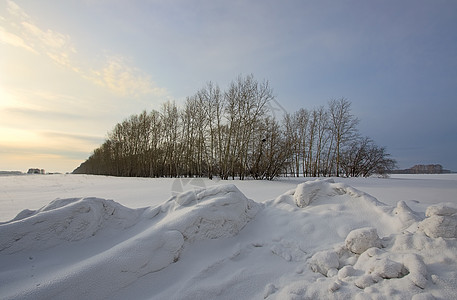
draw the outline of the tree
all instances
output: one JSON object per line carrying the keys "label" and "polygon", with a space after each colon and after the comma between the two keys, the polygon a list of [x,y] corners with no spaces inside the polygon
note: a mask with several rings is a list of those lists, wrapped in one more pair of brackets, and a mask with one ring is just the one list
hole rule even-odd
{"label": "tree", "polygon": [[313,116],[314,118],[316,139],[315,152],[316,152],[312,169],[312,176],[316,177],[320,175],[322,171],[322,165],[326,166],[322,159],[322,154],[329,138],[328,114],[324,107],[320,106],[319,108],[313,111]]}
{"label": "tree", "polygon": [[161,116],[162,132],[161,139],[162,151],[164,152],[162,158],[162,165],[163,167],[162,176],[178,176],[180,170],[177,168],[180,164],[181,156],[178,150],[181,145],[179,142],[179,116],[178,109],[175,103],[168,101],[162,105]]}
{"label": "tree", "polygon": [[290,168],[290,173],[294,176],[299,176],[300,172],[300,167],[302,151],[301,148],[302,144],[299,139],[299,134],[296,119],[296,113],[292,115],[286,112],[283,119],[284,137],[289,150],[290,150],[289,164]]}
{"label": "tree", "polygon": [[340,174],[340,166],[341,150],[344,144],[351,141],[355,137],[357,132],[356,127],[360,121],[356,117],[351,114],[351,104],[346,98],[341,98],[337,100],[331,100],[329,103],[330,125],[330,129],[332,132],[335,143],[335,153],[336,163],[335,165],[337,178]]}
{"label": "tree", "polygon": [[210,142],[209,143],[209,152],[207,156],[208,170],[208,176],[211,180],[215,173],[215,169],[219,169],[221,167],[222,159],[222,152],[223,148],[222,143],[223,138],[222,123],[222,117],[224,109],[224,100],[220,87],[210,82],[197,93],[200,100],[200,105],[202,106],[208,126]]}
{"label": "tree", "polygon": [[391,159],[389,154],[386,151],[384,147],[378,147],[370,138],[367,137],[363,138],[359,138],[355,140],[343,151],[342,155],[341,166],[347,177],[356,177],[360,176],[367,177],[373,174],[384,174],[393,169],[396,164],[395,160]]}
{"label": "tree", "polygon": [[237,174],[242,180],[247,175],[247,161],[250,150],[252,133],[255,128],[255,124],[265,116],[266,108],[268,102],[274,99],[272,90],[269,86],[268,80],[261,83],[254,79],[253,75],[249,75],[244,78],[239,76],[237,80],[232,82],[224,95],[226,104],[227,132],[228,136],[226,136],[224,157],[222,166],[223,170],[223,177],[226,177],[228,172],[233,179]]}
{"label": "tree", "polygon": [[379,147],[370,138],[360,138],[357,133],[358,120],[351,112],[351,103],[344,98],[329,101],[328,105],[309,110],[304,108],[290,114],[286,114],[280,122],[269,116],[267,110],[269,102],[274,100],[273,92],[267,80],[259,82],[251,75],[244,77],[240,76],[223,91],[216,85],[210,82],[192,96],[188,97],[183,106],[179,107],[173,102],[163,103],[160,111],[142,112],[137,115],[133,115],[114,126],[113,130],[109,132],[107,140],[98,148],[73,172],[121,176],[147,176],[151,177],[206,176],[210,178],[218,174],[221,179],[238,178],[272,179],[281,174],[292,174],[296,176],[326,176],[333,175],[340,176],[341,172],[348,176],[368,176],[374,173],[383,173],[395,166],[395,162],[383,147]]}

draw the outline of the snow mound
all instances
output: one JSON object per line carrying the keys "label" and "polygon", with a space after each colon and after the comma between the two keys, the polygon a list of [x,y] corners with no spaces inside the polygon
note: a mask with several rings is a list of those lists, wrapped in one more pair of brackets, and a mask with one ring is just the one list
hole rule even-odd
{"label": "snow mound", "polygon": [[421,220],[420,216],[411,209],[405,202],[406,201],[398,201],[397,205],[393,211],[393,214],[398,217],[400,221],[404,226],[405,228],[408,227],[416,222]]}
{"label": "snow mound", "polygon": [[457,214],[457,205],[453,203],[442,203],[438,204],[432,205],[427,208],[425,213],[427,218],[435,215],[442,216],[451,216]]}
{"label": "snow mound", "polygon": [[36,211],[26,210],[18,214],[16,218],[9,222],[4,223],[0,225],[0,250],[8,253],[12,253],[26,249],[29,250],[41,250],[53,247],[65,241],[76,241],[94,236],[100,231],[108,228],[120,230],[128,228],[135,224],[143,210],[141,209],[130,209],[119,204],[111,200],[107,200],[98,198],[70,198],[68,199],[58,199],[51,202],[42,208]]}
{"label": "snow mound", "polygon": [[316,253],[311,257],[310,262],[310,267],[314,272],[318,272],[325,276],[331,277],[336,270],[339,266],[339,259],[337,253],[333,251],[327,250],[325,251],[320,251]]}
{"label": "snow mound", "polygon": [[[73,298],[76,294],[83,298],[94,298],[105,297],[115,289],[123,288],[146,274],[159,271],[178,260],[185,245],[197,240],[222,238],[235,235],[253,218],[262,206],[248,199],[233,185],[226,185],[195,191],[172,198],[160,206],[138,209],[129,209],[113,201],[96,198],[70,199],[57,200],[37,211],[0,225],[0,255],[21,251],[33,251],[46,249],[58,245],[63,254],[67,248],[88,246],[86,252],[75,263],[73,257],[67,261],[62,261],[57,270],[46,275],[39,287],[33,284],[19,287],[5,283],[10,289],[5,288],[2,294],[6,298],[40,299],[51,298]],[[101,239],[106,243],[105,248],[98,243]],[[15,281],[11,276],[3,279]],[[112,240],[106,244],[107,239]]]}
{"label": "snow mound", "polygon": [[425,212],[426,219],[419,223],[418,230],[424,232],[428,236],[434,238],[442,237],[445,238],[457,238],[457,206],[453,203],[442,203],[438,204],[429,206]]}
{"label": "snow mound", "polygon": [[351,231],[348,235],[345,240],[345,244],[348,249],[352,252],[358,254],[362,253],[368,249],[374,247],[381,248],[381,241],[378,236],[376,228],[370,227],[361,228]]}
{"label": "snow mound", "polygon": [[327,180],[322,180],[308,181],[297,185],[293,195],[295,202],[298,207],[305,207],[311,204],[312,202],[321,197],[330,196],[336,194],[340,194],[343,192],[338,189],[332,187],[329,183],[335,183],[333,179],[325,179]]}
{"label": "snow mound", "polygon": [[[324,215],[328,218],[326,225],[334,228],[339,237],[345,238],[350,231],[362,227],[375,227],[380,234],[387,234],[392,231],[405,230],[421,220],[420,214],[415,212],[403,201],[399,201],[396,207],[389,206],[379,201],[374,197],[345,184],[340,182],[336,183],[331,179],[318,179],[298,184],[296,188],[290,190],[267,203],[279,207],[286,208],[291,211],[296,210],[289,206],[293,206],[297,209],[302,209],[311,215],[318,214],[323,214],[322,208],[326,211]],[[314,220],[308,223],[314,224]]]}
{"label": "snow mound", "polygon": [[[351,250],[352,244],[336,244],[333,250],[323,250],[314,254],[309,261],[309,265],[314,272],[322,274],[324,278],[316,278],[315,282],[302,283],[307,286],[300,295],[306,298],[330,298],[341,299],[358,295],[361,299],[383,297],[392,294],[400,293],[402,298],[411,298],[415,296],[419,299],[430,299],[431,294],[422,292],[426,287],[440,295],[439,288],[430,286],[430,279],[437,281],[437,276],[431,273],[429,267],[443,259],[443,254],[438,251],[445,249],[446,260],[452,261],[457,255],[453,249],[457,244],[454,238],[446,242],[429,238],[420,233],[412,234],[395,234],[383,239],[383,248],[379,247],[377,235],[373,228],[361,228],[363,229],[351,231],[346,240],[351,240],[369,236],[368,240],[375,241],[376,246],[366,249],[360,253],[355,253]],[[290,295],[291,291],[297,289],[297,282],[285,287],[278,295],[278,299]],[[451,271],[448,276],[453,277],[457,275],[456,271]],[[409,241],[404,236],[410,237]]]}
{"label": "snow mound", "polygon": [[354,198],[359,197],[363,197],[374,205],[384,205],[375,198],[367,194],[347,185],[343,183],[337,183],[331,178],[327,179],[317,179],[312,181],[308,181],[297,185],[297,187],[293,190],[288,192],[289,194],[291,193],[297,206],[301,208],[305,208],[315,202],[326,199],[330,197],[341,195],[347,195]]}
{"label": "snow mound", "polygon": [[172,199],[166,204],[161,207],[161,211],[167,214],[157,225],[159,227],[166,227],[181,232],[185,240],[191,242],[196,240],[211,239],[234,236],[253,218],[261,207],[261,205],[247,198],[238,189],[235,185],[224,185],[200,190],[185,192]]}
{"label": "snow mound", "polygon": [[[304,183],[275,199],[272,204],[282,209],[292,206],[288,211],[299,214],[312,225],[307,224],[304,220],[299,226],[294,226],[307,234],[306,239],[310,246],[313,239],[321,239],[320,247],[313,251],[309,246],[303,249],[310,255],[306,263],[315,276],[302,278],[290,276],[290,280],[287,284],[275,285],[274,291],[268,295],[269,299],[287,299],[291,298],[310,299],[380,299],[397,297],[403,299],[448,299],[455,289],[451,286],[457,282],[457,273],[454,266],[457,260],[456,219],[456,206],[452,203],[446,203],[429,206],[426,212],[426,218],[421,214],[414,211],[403,201],[399,201],[395,207],[388,206],[367,194],[341,183],[336,183],[331,180],[317,180]],[[437,265],[441,265],[449,262],[449,269],[441,275],[435,274]],[[325,236],[313,233],[323,231],[322,227],[327,228]],[[330,239],[335,241],[327,247],[321,247]]]}

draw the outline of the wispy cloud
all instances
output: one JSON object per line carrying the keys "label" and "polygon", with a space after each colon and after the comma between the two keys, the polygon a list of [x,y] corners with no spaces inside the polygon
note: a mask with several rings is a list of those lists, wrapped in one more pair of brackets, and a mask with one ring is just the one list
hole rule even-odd
{"label": "wispy cloud", "polygon": [[134,67],[132,62],[120,55],[107,55],[102,59],[102,63],[99,68],[94,70],[90,63],[91,59],[85,59],[78,53],[77,48],[69,35],[58,31],[47,28],[43,28],[38,24],[18,5],[15,2],[7,0],[7,10],[9,15],[0,19],[0,37],[0,41],[13,46],[22,48],[39,55],[44,55],[59,65],[75,72],[94,83],[107,89],[114,94],[120,96],[140,97],[146,95],[164,96],[167,92],[165,89],[157,87],[155,83],[151,80],[150,76],[138,68]]}
{"label": "wispy cloud", "polygon": [[168,93],[165,89],[156,87],[148,75],[137,68],[131,66],[126,58],[119,56],[107,56],[104,66],[99,70],[93,70],[85,77],[97,84],[108,88],[119,96],[140,96],[149,94],[153,94],[159,96],[163,96]]}
{"label": "wispy cloud", "polygon": [[53,140],[58,139],[64,141],[71,141],[78,144],[84,143],[85,144],[89,144],[98,145],[102,143],[103,143],[104,139],[103,137],[80,134],[75,134],[63,132],[53,131],[43,131],[39,133],[46,138],[55,139]]}
{"label": "wispy cloud", "polygon": [[31,119],[40,120],[44,119],[61,120],[77,119],[80,120],[83,116],[80,114],[75,114],[66,112],[49,110],[36,109],[32,108],[20,107],[8,107],[0,110],[7,115],[14,116],[23,118],[23,117]]}
{"label": "wispy cloud", "polygon": [[15,154],[33,152],[47,154],[45,153],[57,154],[63,152],[71,152],[80,154],[79,158],[81,159],[85,158],[90,151],[100,145],[104,139],[102,136],[96,136],[84,134],[60,132],[61,131],[39,130],[26,130],[10,128],[4,128],[0,127],[0,152]]}
{"label": "wispy cloud", "polygon": [[29,17],[15,2],[8,0],[7,1],[7,9],[10,14],[17,17],[25,19],[28,19]]}
{"label": "wispy cloud", "polygon": [[71,161],[68,171],[70,171],[75,168],[77,164],[85,160],[90,152],[86,151],[82,151],[63,149],[58,149],[51,147],[39,146],[41,147],[25,147],[17,146],[1,145],[0,152],[0,160],[4,160],[6,162],[10,159],[25,161],[27,163],[22,167],[25,168],[43,166],[41,163],[41,160],[46,159],[63,161],[72,160],[76,160],[77,163]]}
{"label": "wispy cloud", "polygon": [[42,29],[34,23],[33,19],[26,13],[13,1],[7,1],[7,10],[9,15],[5,20],[6,25],[12,30],[16,31],[15,33],[7,31],[5,28],[2,28],[2,40],[7,43],[14,46],[23,48],[29,51],[46,55],[57,63],[66,67],[72,68],[70,59],[70,55],[77,52],[76,51],[72,44],[71,40],[69,36],[50,29]]}
{"label": "wispy cloud", "polygon": [[98,107],[93,103],[91,111],[83,110],[91,104],[91,99],[87,99],[83,97],[64,94],[43,90],[33,90],[21,88],[4,88],[0,86],[0,99],[2,99],[0,106],[0,124],[16,123],[21,122],[23,123],[28,121],[41,123],[45,120],[62,121],[91,119],[96,114],[101,111],[100,104]]}
{"label": "wispy cloud", "polygon": [[38,54],[38,52],[26,43],[22,38],[17,35],[7,31],[2,27],[0,25],[0,41],[6,44],[13,45],[11,46],[23,48],[27,50],[36,54]]}

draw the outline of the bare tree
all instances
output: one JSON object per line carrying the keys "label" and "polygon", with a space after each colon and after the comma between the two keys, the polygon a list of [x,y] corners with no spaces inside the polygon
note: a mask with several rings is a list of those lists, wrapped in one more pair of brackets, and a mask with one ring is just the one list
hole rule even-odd
{"label": "bare tree", "polygon": [[322,161],[322,154],[329,138],[328,114],[324,107],[320,106],[319,108],[313,111],[313,118],[314,118],[316,139],[315,144],[315,156],[313,165],[313,169],[312,176],[316,177],[321,175],[322,171],[322,165],[324,165]]}
{"label": "bare tree", "polygon": [[300,158],[302,153],[301,146],[302,145],[299,139],[298,127],[296,126],[295,117],[296,113],[293,115],[286,113],[283,118],[284,138],[286,139],[286,144],[289,145],[290,149],[289,165],[290,169],[288,173],[292,174],[292,176],[299,176],[300,172]]}
{"label": "bare tree", "polygon": [[340,162],[341,152],[342,146],[346,143],[350,141],[355,137],[357,132],[356,127],[359,121],[356,117],[351,114],[351,104],[346,98],[341,98],[337,100],[331,100],[329,103],[330,125],[330,129],[332,132],[335,144],[335,155],[336,161],[335,165],[337,178],[340,174]]}
{"label": "bare tree", "polygon": [[327,109],[323,106],[310,110],[302,108],[292,114],[286,114],[280,124],[266,113],[269,102],[275,100],[268,81],[259,82],[251,75],[244,77],[240,76],[223,91],[211,82],[192,96],[187,98],[183,107],[179,107],[173,102],[165,102],[159,111],[144,112],[132,116],[115,125],[113,130],[108,133],[108,139],[83,163],[73,172],[121,176],[149,176],[153,177],[166,176],[170,177],[183,176],[207,176],[211,178],[217,174],[223,179],[239,177],[243,179],[249,176],[258,179],[271,179],[281,174],[292,174],[296,176],[324,176],[333,175],[340,176],[342,171],[347,176],[369,176],[375,172],[381,173],[394,167],[395,162],[383,148],[376,145],[371,139],[358,137],[356,127],[359,121],[351,112],[351,103],[344,98],[329,101]]}
{"label": "bare tree", "polygon": [[232,179],[237,175],[243,180],[248,172],[247,167],[249,152],[250,154],[251,138],[256,122],[264,117],[268,102],[274,99],[272,90],[269,86],[268,80],[260,83],[254,79],[253,74],[244,78],[239,76],[237,80],[232,82],[225,94],[227,126],[227,133],[225,145],[225,157],[223,161],[223,170],[228,168]]}
{"label": "bare tree", "polygon": [[206,156],[208,167],[208,176],[211,180],[216,170],[218,164],[220,168],[222,160],[222,152],[223,148],[222,143],[223,136],[222,129],[222,120],[224,108],[224,99],[219,87],[210,82],[197,93],[200,100],[200,104],[205,114],[204,118],[206,119],[209,132],[209,150]]}
{"label": "bare tree", "polygon": [[370,138],[366,137],[364,138],[359,138],[355,140],[343,151],[341,163],[342,168],[345,172],[346,176],[356,177],[361,176],[367,177],[375,173],[380,174],[384,174],[393,169],[396,164],[395,160],[391,159],[389,154],[386,151],[384,147],[377,146]]}
{"label": "bare tree", "polygon": [[161,142],[163,149],[162,165],[164,169],[162,173],[165,176],[178,176],[178,168],[180,161],[181,157],[181,153],[179,153],[179,134],[179,115],[177,105],[173,102],[167,102],[162,105],[161,115],[162,131],[162,140]]}

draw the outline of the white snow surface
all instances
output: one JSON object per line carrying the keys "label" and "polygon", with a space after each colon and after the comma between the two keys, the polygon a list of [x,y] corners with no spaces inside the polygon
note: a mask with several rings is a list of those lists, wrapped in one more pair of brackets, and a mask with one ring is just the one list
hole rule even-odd
{"label": "white snow surface", "polygon": [[457,174],[442,175],[397,175],[390,178],[334,178],[330,179],[284,178],[273,181],[214,181],[199,179],[166,179],[120,178],[80,175],[0,176],[0,299],[416,299],[457,299]]}

